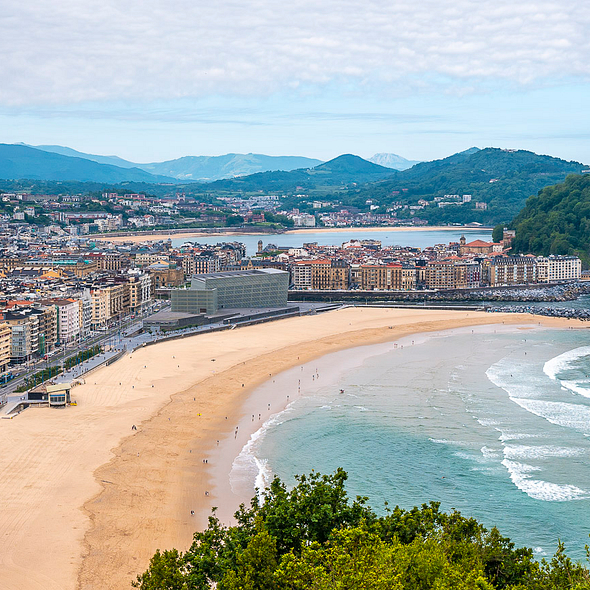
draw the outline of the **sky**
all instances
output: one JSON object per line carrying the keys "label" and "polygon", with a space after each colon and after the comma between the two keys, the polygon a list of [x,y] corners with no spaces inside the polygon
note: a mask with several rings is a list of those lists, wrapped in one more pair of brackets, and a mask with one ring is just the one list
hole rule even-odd
{"label": "sky", "polygon": [[231,152],[306,156],[326,160],[347,152],[369,157],[378,152],[391,152],[413,160],[437,159],[473,146],[526,149],[590,164],[590,13],[587,0],[547,1],[511,0],[240,0],[2,0],[0,28],[0,143],[61,144],[89,153],[115,155],[137,162],[161,161],[188,155],[216,155]]}

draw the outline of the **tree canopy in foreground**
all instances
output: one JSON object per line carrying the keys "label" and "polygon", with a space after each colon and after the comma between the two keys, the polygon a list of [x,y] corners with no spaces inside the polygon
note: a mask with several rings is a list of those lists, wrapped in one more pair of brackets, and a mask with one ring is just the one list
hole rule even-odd
{"label": "tree canopy in foreground", "polygon": [[530,548],[518,548],[495,528],[488,530],[472,518],[464,518],[459,512],[443,513],[435,501],[407,511],[395,506],[380,517],[367,505],[367,497],[349,499],[345,490],[346,472],[339,468],[333,475],[322,475],[315,472],[297,477],[297,485],[290,491],[277,476],[263,494],[263,502],[253,497],[249,508],[242,504],[235,516],[237,525],[224,527],[213,514],[205,531],[195,533],[192,545],[185,554],[173,549],[155,553],[147,571],[137,578],[134,587],[146,590],[326,590],[590,590],[590,571],[568,558],[561,543],[551,561],[536,561]]}

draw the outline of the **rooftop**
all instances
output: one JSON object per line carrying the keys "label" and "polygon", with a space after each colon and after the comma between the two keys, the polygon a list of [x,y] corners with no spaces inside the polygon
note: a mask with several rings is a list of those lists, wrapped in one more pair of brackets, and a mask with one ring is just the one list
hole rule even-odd
{"label": "rooftop", "polygon": [[244,270],[226,271],[195,275],[194,274],[193,279],[202,280],[207,279],[230,278],[240,276],[252,276],[274,274],[283,274],[287,271],[271,268],[266,269],[258,269]]}

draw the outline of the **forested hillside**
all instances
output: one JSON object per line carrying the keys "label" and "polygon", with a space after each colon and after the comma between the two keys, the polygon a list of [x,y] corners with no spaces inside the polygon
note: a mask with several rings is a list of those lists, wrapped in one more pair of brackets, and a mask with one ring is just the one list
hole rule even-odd
{"label": "forested hillside", "polygon": [[317,473],[297,478],[298,484],[290,492],[277,477],[264,494],[264,504],[254,498],[249,508],[244,506],[236,513],[237,525],[227,528],[213,515],[205,532],[195,532],[193,544],[185,554],[173,549],[155,553],[148,570],[133,585],[143,590],[263,590],[578,590],[590,589],[589,570],[570,561],[561,545],[550,562],[536,562],[531,549],[517,548],[496,529],[487,530],[474,519],[461,516],[459,512],[441,513],[437,502],[407,511],[397,507],[380,517],[368,506],[366,497],[350,501],[344,487],[347,476],[343,470],[337,470],[332,476],[323,476]]}
{"label": "forested hillside", "polygon": [[[443,209],[434,206],[427,207],[415,215],[427,219],[431,223],[476,221],[489,224],[512,219],[524,205],[527,198],[546,186],[561,182],[571,173],[580,173],[584,168],[583,164],[521,150],[510,151],[494,148],[479,150],[474,148],[441,160],[420,163],[407,170],[398,173],[390,179],[372,183],[361,188],[349,191],[342,201],[357,206],[363,206],[368,197],[386,207],[396,201],[415,204],[421,199],[430,200],[435,197],[447,194],[472,195],[472,203],[463,206]],[[475,210],[475,202],[487,203],[487,210]]]}
{"label": "forested hillside", "polygon": [[208,191],[227,191],[231,192],[274,191],[290,193],[318,190],[326,194],[349,184],[364,183],[392,176],[398,172],[373,163],[351,154],[345,154],[314,167],[284,172],[279,171],[271,172],[264,172],[236,178],[221,180],[207,184],[202,189]]}
{"label": "forested hillside", "polygon": [[539,194],[528,199],[524,208],[511,224],[516,231],[516,237],[513,243],[513,252],[528,252],[540,255],[557,254],[555,255],[575,254],[581,257],[587,268],[590,262],[590,175],[571,175],[566,178],[565,182],[544,188]]}

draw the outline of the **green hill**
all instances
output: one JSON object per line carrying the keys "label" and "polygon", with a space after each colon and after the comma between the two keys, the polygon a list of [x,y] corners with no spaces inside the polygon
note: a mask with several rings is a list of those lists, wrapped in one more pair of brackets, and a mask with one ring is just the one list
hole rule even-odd
{"label": "green hill", "polygon": [[569,175],[563,183],[544,188],[538,195],[528,198],[524,209],[516,216],[511,225],[516,231],[516,236],[512,246],[515,252],[531,253],[546,256],[552,254],[560,255],[567,254],[579,255],[587,268],[590,263],[590,174],[588,175]]}
{"label": "green hill", "polygon": [[346,154],[311,168],[300,169],[287,172],[265,172],[237,178],[217,181],[206,185],[206,191],[236,191],[251,192],[260,190],[269,192],[276,191],[293,193],[298,191],[321,190],[328,194],[335,190],[357,184],[393,176],[397,171],[373,163],[351,154]]}
{"label": "green hill", "polygon": [[303,168],[307,168],[321,164],[321,160],[296,156],[270,156],[262,154],[241,154],[233,153],[217,156],[186,156],[169,161],[148,163],[134,163],[115,156],[105,156],[83,153],[64,146],[50,145],[30,146],[38,149],[67,156],[81,158],[104,164],[109,164],[124,168],[138,168],[154,175],[161,175],[175,178],[182,181],[196,181],[207,182],[268,171],[288,171]]}
{"label": "green hill", "polygon": [[180,180],[195,180],[206,182],[270,171],[288,171],[315,166],[321,163],[319,160],[296,156],[269,156],[261,154],[238,154],[232,153],[218,156],[187,156],[166,162],[147,164],[141,164],[137,166],[153,174],[161,174],[174,177]]}
{"label": "green hill", "polygon": [[[415,205],[419,199],[431,200],[435,197],[450,194],[472,194],[472,203],[459,207],[445,208],[429,207],[417,214],[432,223],[453,221],[458,222],[477,221],[488,224],[512,219],[524,205],[526,199],[546,186],[563,181],[569,173],[579,173],[585,168],[583,164],[521,150],[517,151],[488,148],[480,150],[474,148],[440,160],[420,163],[387,179],[351,191],[342,198],[345,203],[362,207],[368,197],[386,207],[396,201]],[[487,210],[475,210],[475,202],[487,203]]]}
{"label": "green hill", "polygon": [[48,152],[23,145],[7,144],[0,144],[0,179],[24,179],[54,181],[79,181],[117,183],[129,181],[155,183],[168,182],[176,182],[172,177],[157,176],[136,168],[123,168],[108,164],[103,164],[82,158],[74,157]]}

